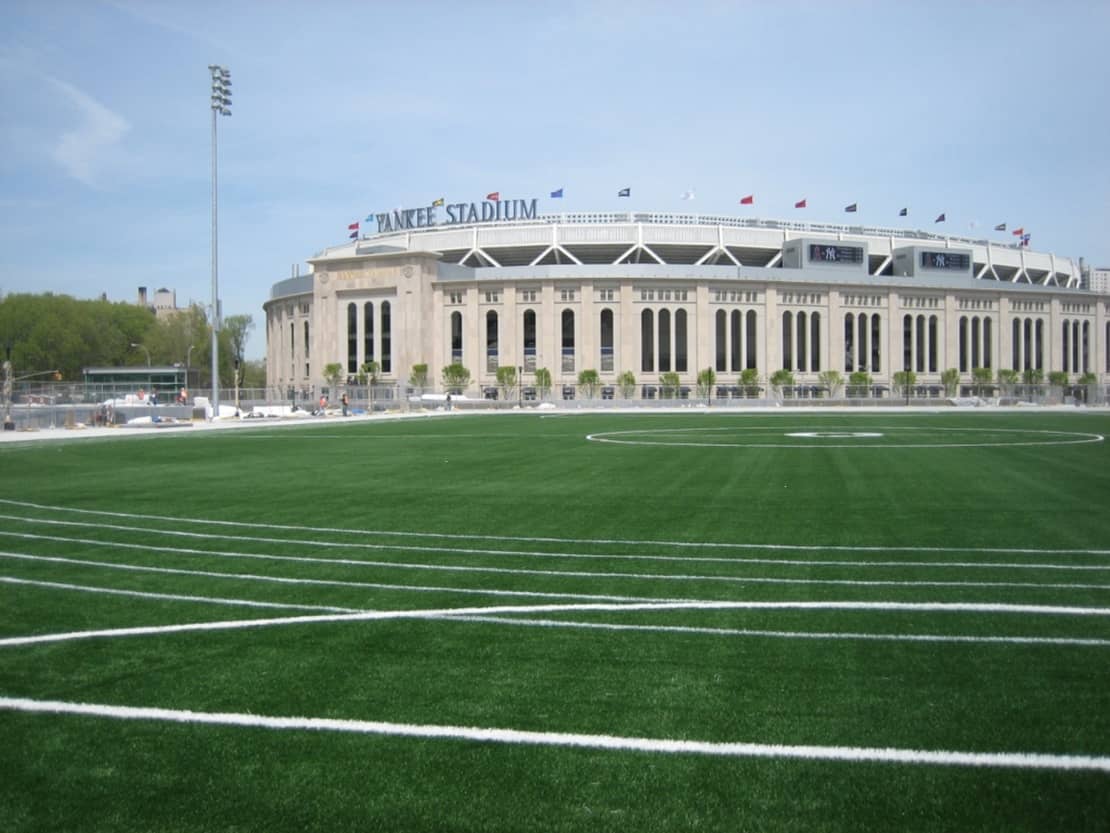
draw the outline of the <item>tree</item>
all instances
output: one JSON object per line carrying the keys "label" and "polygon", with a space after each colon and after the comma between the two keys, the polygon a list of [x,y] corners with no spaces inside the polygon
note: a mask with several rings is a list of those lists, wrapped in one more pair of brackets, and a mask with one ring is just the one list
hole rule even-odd
{"label": "tree", "polygon": [[822,371],[818,376],[819,382],[823,385],[828,388],[829,398],[837,398],[839,395],[844,382],[842,375],[836,370]]}
{"label": "tree", "polygon": [[1008,395],[1013,393],[1013,389],[1020,379],[1018,371],[1013,369],[999,369],[997,376],[1004,394]]}
{"label": "tree", "polygon": [[1043,383],[1044,379],[1044,371],[1040,368],[1029,368],[1024,371],[1022,375],[1023,383],[1030,385],[1038,385]]}
{"label": "tree", "polygon": [[325,380],[331,388],[337,387],[343,372],[343,366],[339,363],[327,363],[323,370],[323,375]]}
{"label": "tree", "polygon": [[913,387],[916,383],[916,373],[911,370],[896,371],[893,377],[894,387],[897,394],[908,398]]}
{"label": "tree", "polygon": [[1097,384],[1097,375],[1092,372],[1086,372],[1079,376],[1077,380],[1077,384],[1083,386],[1088,386]]}
{"label": "tree", "polygon": [[534,379],[538,399],[545,399],[549,396],[552,385],[552,378],[549,370],[545,368],[537,368],[534,373]]}
{"label": "tree", "polygon": [[417,389],[423,389],[428,387],[428,364],[414,364],[408,381],[411,386]]}
{"label": "tree", "polygon": [[601,381],[598,372],[594,369],[584,369],[579,373],[577,381],[580,389],[587,399],[594,399],[600,386]]}
{"label": "tree", "polygon": [[697,377],[696,388],[698,398],[709,400],[712,395],[712,389],[716,382],[716,373],[712,367],[707,367],[706,369],[699,372]]}
{"label": "tree", "polygon": [[636,389],[636,380],[634,374],[630,371],[623,371],[617,378],[617,384],[623,399],[630,399],[634,396]]}
{"label": "tree", "polygon": [[372,387],[378,383],[379,379],[380,366],[377,361],[371,360],[363,363],[359,369],[358,378],[359,385],[368,385]]}
{"label": "tree", "polygon": [[795,377],[791,371],[784,369],[779,369],[772,374],[769,381],[776,396],[781,396],[783,387],[793,386],[795,383]]}
{"label": "tree", "polygon": [[224,318],[220,338],[221,342],[226,342],[227,350],[221,349],[221,356],[227,354],[233,371],[236,375],[233,379],[233,384],[240,383],[245,347],[254,325],[251,315],[242,314],[229,316]]}
{"label": "tree", "polygon": [[982,395],[984,386],[989,386],[993,379],[993,371],[989,368],[977,367],[972,369],[971,373],[975,386],[977,396]]}
{"label": "tree", "polygon": [[761,393],[759,371],[755,368],[746,368],[739,373],[738,383],[747,398],[755,398]]}
{"label": "tree", "polygon": [[505,400],[510,400],[514,396],[517,384],[517,372],[515,367],[511,366],[499,366],[496,371],[496,379],[501,392],[501,398]]}
{"label": "tree", "polygon": [[1049,384],[1061,388],[1067,385],[1069,380],[1067,372],[1059,371],[1051,371],[1048,375]]}
{"label": "tree", "polygon": [[949,368],[940,373],[940,380],[945,390],[946,397],[954,397],[957,393],[959,382],[959,371],[955,368]]}
{"label": "tree", "polygon": [[848,396],[863,397],[867,397],[870,392],[870,387],[872,384],[872,377],[867,371],[860,371],[852,372],[849,377],[849,385],[847,390]]}
{"label": "tree", "polygon": [[461,394],[464,388],[469,384],[470,376],[470,371],[458,361],[443,368],[441,372],[443,383],[449,393]]}
{"label": "tree", "polygon": [[681,379],[678,373],[674,372],[667,372],[660,375],[661,393],[661,398],[668,399],[677,398],[681,383]]}

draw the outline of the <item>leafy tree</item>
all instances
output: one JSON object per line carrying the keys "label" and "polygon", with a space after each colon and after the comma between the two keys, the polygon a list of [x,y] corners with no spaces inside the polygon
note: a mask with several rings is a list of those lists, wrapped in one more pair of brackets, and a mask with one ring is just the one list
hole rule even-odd
{"label": "leafy tree", "polygon": [[661,393],[661,398],[668,399],[676,398],[678,394],[681,383],[681,379],[678,373],[674,372],[665,372],[660,375]]}
{"label": "leafy tree", "polygon": [[820,383],[828,388],[830,398],[837,398],[844,383],[842,375],[837,370],[829,370],[819,373],[818,378]]}
{"label": "leafy tree", "polygon": [[738,383],[748,398],[756,398],[760,393],[760,376],[757,368],[746,368],[739,373]]}
{"label": "leafy tree", "polygon": [[413,388],[422,389],[428,387],[428,364],[414,364],[409,379],[409,383]]}
{"label": "leafy tree", "polygon": [[945,395],[949,397],[955,396],[957,392],[959,383],[959,371],[955,368],[948,368],[940,373],[940,380],[945,390]]}
{"label": "leafy tree", "polygon": [[617,384],[623,399],[630,399],[634,396],[636,389],[636,380],[634,374],[630,371],[623,371],[617,378]]}
{"label": "leafy tree", "polygon": [[552,385],[552,378],[550,372],[547,368],[537,368],[534,373],[535,386],[537,391],[538,398],[545,399],[549,396]]}
{"label": "leafy tree", "polygon": [[769,381],[776,395],[781,395],[784,387],[795,385],[795,377],[791,371],[784,369],[779,369],[770,376]]}
{"label": "leafy tree", "polygon": [[228,354],[233,369],[237,364],[241,371],[246,343],[254,326],[253,320],[250,315],[242,314],[225,317],[223,321],[223,325],[220,335],[222,341],[226,341],[229,349],[225,351],[221,348],[221,354]]}
{"label": "leafy tree", "polygon": [[377,384],[379,380],[380,366],[377,361],[371,360],[362,364],[357,375],[359,385],[366,385],[373,386]]}
{"label": "leafy tree", "polygon": [[444,386],[452,393],[460,394],[469,383],[471,374],[469,370],[459,362],[455,362],[443,368],[441,372]]}
{"label": "leafy tree", "polygon": [[866,371],[853,371],[849,377],[849,386],[847,392],[849,396],[862,397],[867,397],[870,392],[870,387],[872,384],[872,376]]}
{"label": "leafy tree", "polygon": [[1049,384],[1058,387],[1063,387],[1067,385],[1069,380],[1067,372],[1059,371],[1053,371],[1048,374]]}
{"label": "leafy tree", "polygon": [[1020,377],[1018,371],[1013,369],[999,369],[997,376],[999,382],[1004,392],[1008,394],[1012,392],[1013,388],[1018,382]]}
{"label": "leafy tree", "polygon": [[579,374],[577,380],[580,389],[587,399],[591,399],[595,398],[601,383],[600,377],[598,373],[595,369],[584,369]]}
{"label": "leafy tree", "polygon": [[508,400],[513,398],[518,381],[516,368],[512,366],[499,366],[496,372],[496,379],[501,392],[502,399]]}
{"label": "leafy tree", "polygon": [[1086,372],[1079,376],[1077,380],[1077,384],[1083,386],[1088,386],[1097,384],[1097,377],[1095,373],[1091,372]]}
{"label": "leafy tree", "polygon": [[710,399],[712,393],[712,389],[716,382],[716,373],[712,367],[707,367],[706,369],[699,372],[697,377],[696,388],[698,398]]}
{"label": "leafy tree", "polygon": [[1022,375],[1023,383],[1031,385],[1038,385],[1044,382],[1044,373],[1043,369],[1037,368],[1031,368],[1025,370]]}
{"label": "leafy tree", "polygon": [[908,396],[913,387],[916,383],[916,373],[910,369],[894,372],[893,379],[895,389],[898,394],[904,396]]}
{"label": "leafy tree", "polygon": [[333,388],[337,387],[343,372],[343,366],[339,363],[327,363],[323,370],[323,376],[328,385]]}
{"label": "leafy tree", "polygon": [[984,387],[989,386],[993,379],[993,371],[989,368],[977,367],[972,369],[971,373],[976,389],[976,395],[982,395]]}

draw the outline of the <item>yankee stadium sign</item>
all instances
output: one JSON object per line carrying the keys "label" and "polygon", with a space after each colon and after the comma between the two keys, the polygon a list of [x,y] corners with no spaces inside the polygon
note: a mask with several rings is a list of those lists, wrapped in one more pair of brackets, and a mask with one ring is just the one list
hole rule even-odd
{"label": "yankee stadium sign", "polygon": [[[414,209],[398,209],[391,212],[373,214],[367,217],[367,221],[376,220],[379,233],[422,228],[439,225],[449,225],[510,220],[537,219],[537,199],[526,200],[516,199],[502,201],[497,193],[478,203],[463,203],[445,204],[441,198],[428,206]],[[437,215],[437,208],[443,208],[447,216],[441,221]]]}

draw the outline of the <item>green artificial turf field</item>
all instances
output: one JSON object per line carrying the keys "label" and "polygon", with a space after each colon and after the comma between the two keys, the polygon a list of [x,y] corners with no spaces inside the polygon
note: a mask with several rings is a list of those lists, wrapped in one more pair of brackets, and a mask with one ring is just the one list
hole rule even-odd
{"label": "green artificial turf field", "polygon": [[391,421],[329,420],[302,426],[0,445],[0,829],[129,831],[467,831],[1106,830],[1110,811],[1110,471],[1106,413],[730,414],[692,411],[688,414],[452,415]]}

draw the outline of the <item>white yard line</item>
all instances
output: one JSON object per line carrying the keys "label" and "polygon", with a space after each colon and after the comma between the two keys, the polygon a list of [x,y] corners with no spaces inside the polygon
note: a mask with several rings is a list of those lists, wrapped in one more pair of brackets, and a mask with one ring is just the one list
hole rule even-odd
{"label": "white yard line", "polygon": [[137,513],[113,512],[43,504],[0,498],[0,504],[43,510],[123,518],[255,529],[283,530],[317,533],[373,536],[430,538],[460,540],[485,540],[539,543],[648,546],[720,549],[784,551],[893,552],[959,552],[1005,554],[1070,554],[1109,555],[1110,549],[1088,548],[943,547],[927,546],[761,544],[757,543],[706,542],[672,541],[643,539],[566,538],[527,536],[508,536],[473,533],[446,533],[305,526],[167,516]]}
{"label": "white yard line", "polygon": [[978,752],[841,746],[796,745],[665,739],[422,724],[411,724],[345,719],[300,717],[276,717],[242,713],[208,712],[0,697],[0,709],[27,713],[64,714],[125,720],[161,721],[189,725],[212,725],[292,731],[336,732],[395,737],[646,753],[697,755],[739,758],[793,759],[855,763],[867,762],[892,764],[1110,772],[1110,757],[1022,752]]}

